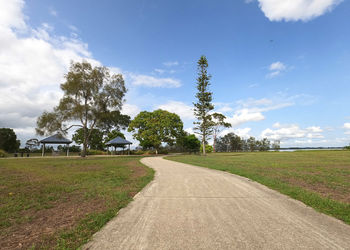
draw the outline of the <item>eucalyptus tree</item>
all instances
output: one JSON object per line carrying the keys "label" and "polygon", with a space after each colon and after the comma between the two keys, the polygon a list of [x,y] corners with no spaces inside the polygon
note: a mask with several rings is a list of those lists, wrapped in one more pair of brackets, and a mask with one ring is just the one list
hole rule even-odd
{"label": "eucalyptus tree", "polygon": [[213,129],[213,152],[216,152],[216,142],[217,134],[224,128],[228,128],[232,126],[230,123],[226,122],[225,123],[226,116],[222,114],[218,113],[213,113],[212,116],[214,124]]}
{"label": "eucalyptus tree", "polygon": [[197,69],[198,73],[197,82],[197,91],[196,95],[197,101],[194,105],[194,114],[197,120],[193,123],[198,126],[194,127],[195,132],[201,136],[201,140],[203,152],[203,156],[206,154],[205,149],[205,145],[208,138],[213,132],[213,128],[215,124],[212,119],[211,111],[214,109],[214,105],[212,103],[212,94],[209,90],[211,76],[207,72],[208,65],[208,61],[204,55],[200,57],[197,63]]}
{"label": "eucalyptus tree", "polygon": [[87,61],[73,63],[72,61],[69,71],[65,76],[65,82],[60,87],[63,92],[63,96],[60,100],[58,105],[51,112],[45,111],[37,120],[37,125],[36,132],[40,135],[50,134],[57,131],[61,134],[66,134],[69,129],[75,126],[83,129],[83,149],[82,154],[83,158],[86,154],[86,150],[91,133],[97,125],[101,125],[106,118],[106,114],[109,114],[114,111],[120,111],[123,103],[126,91],[124,80],[122,74],[111,74],[108,68],[104,67],[94,67]]}

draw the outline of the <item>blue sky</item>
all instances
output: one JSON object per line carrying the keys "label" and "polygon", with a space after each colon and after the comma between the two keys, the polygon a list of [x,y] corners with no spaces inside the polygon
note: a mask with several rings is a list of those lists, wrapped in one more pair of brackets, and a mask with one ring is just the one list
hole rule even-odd
{"label": "blue sky", "polygon": [[34,127],[37,116],[56,105],[62,94],[58,88],[71,61],[86,59],[95,64],[111,67],[112,71],[123,74],[129,89],[123,111],[133,117],[141,110],[162,108],[179,114],[183,120],[187,131],[192,132],[193,113],[191,109],[195,94],[196,62],[201,55],[206,55],[209,62],[209,71],[212,75],[211,86],[217,111],[226,115],[234,127],[221,133],[234,132],[245,137],[252,135],[258,138],[266,137],[272,140],[281,140],[282,146],[344,146],[350,142],[350,33],[350,1],[330,0],[288,0],[166,1],[162,0],[126,1],[89,1],[5,0],[0,2],[0,84],[0,127],[13,127],[22,141],[35,137]]}

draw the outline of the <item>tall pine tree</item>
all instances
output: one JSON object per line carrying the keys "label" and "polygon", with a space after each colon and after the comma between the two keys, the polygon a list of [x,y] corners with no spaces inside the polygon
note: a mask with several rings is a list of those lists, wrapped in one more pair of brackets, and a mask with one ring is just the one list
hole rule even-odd
{"label": "tall pine tree", "polygon": [[210,111],[214,110],[214,105],[210,102],[212,102],[212,92],[209,91],[210,81],[211,76],[208,74],[207,70],[208,66],[208,62],[204,54],[199,60],[197,64],[198,75],[197,82],[197,88],[198,92],[196,94],[197,101],[194,105],[194,113],[197,119],[197,121],[193,123],[198,126],[194,127],[196,133],[200,135],[202,139],[203,151],[203,155],[206,155],[205,149],[205,145],[207,140],[212,133],[213,128],[214,124]]}

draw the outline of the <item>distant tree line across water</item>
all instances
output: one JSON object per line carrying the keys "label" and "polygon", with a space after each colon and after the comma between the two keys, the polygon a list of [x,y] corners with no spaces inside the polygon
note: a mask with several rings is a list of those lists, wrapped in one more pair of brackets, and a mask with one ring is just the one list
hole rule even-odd
{"label": "distant tree line across water", "polygon": [[230,133],[226,135],[221,137],[217,137],[215,144],[216,146],[215,151],[218,152],[229,152],[250,151],[250,152],[257,151],[265,151],[274,150],[278,151],[280,148],[280,141],[276,141],[272,142],[266,138],[259,140],[253,137],[249,137],[248,139],[245,139],[233,133]]}

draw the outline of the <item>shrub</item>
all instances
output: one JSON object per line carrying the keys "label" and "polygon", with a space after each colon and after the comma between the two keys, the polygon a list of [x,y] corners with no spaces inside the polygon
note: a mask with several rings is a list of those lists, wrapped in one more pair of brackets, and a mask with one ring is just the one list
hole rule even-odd
{"label": "shrub", "polygon": [[[212,153],[213,151],[213,147],[212,146],[207,144],[206,146],[205,144],[205,149],[206,153]],[[203,146],[201,144],[200,148],[200,152],[204,151],[203,150]]]}
{"label": "shrub", "polygon": [[94,150],[90,149],[88,150],[87,151],[87,155],[107,155],[107,152],[99,150]]}
{"label": "shrub", "polygon": [[0,158],[3,158],[7,156],[7,153],[5,151],[0,149]]}
{"label": "shrub", "polygon": [[145,152],[142,150],[134,150],[130,152],[132,153],[130,154],[137,155],[143,155]]}
{"label": "shrub", "polygon": [[162,148],[158,150],[158,154],[168,154],[168,150],[164,148]]}

